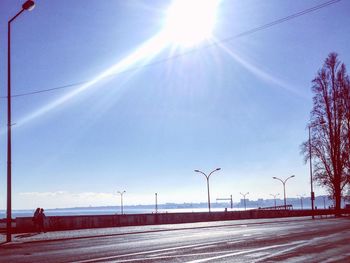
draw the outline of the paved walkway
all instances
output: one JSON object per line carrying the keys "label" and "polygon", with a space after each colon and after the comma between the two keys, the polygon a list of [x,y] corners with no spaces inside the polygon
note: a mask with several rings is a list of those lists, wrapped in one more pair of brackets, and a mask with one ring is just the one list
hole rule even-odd
{"label": "paved walkway", "polygon": [[[133,233],[139,233],[163,231],[169,231],[182,229],[201,228],[216,227],[230,225],[244,225],[251,224],[274,223],[280,223],[294,221],[312,220],[311,217],[297,217],[293,218],[258,219],[223,221],[178,224],[158,225],[136,226],[104,228],[99,228],[75,230],[61,231],[55,231],[43,233],[27,233],[13,234],[11,243],[41,242],[55,241],[59,240],[76,239],[108,236],[123,235]],[[3,232],[0,236],[0,244],[6,245],[6,236]]]}

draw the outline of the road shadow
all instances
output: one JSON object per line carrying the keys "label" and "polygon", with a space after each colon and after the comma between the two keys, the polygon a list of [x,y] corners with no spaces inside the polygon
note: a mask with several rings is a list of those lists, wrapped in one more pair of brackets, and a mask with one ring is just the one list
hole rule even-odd
{"label": "road shadow", "polygon": [[41,233],[26,233],[24,234],[17,235],[14,237],[19,238],[26,238],[38,235]]}

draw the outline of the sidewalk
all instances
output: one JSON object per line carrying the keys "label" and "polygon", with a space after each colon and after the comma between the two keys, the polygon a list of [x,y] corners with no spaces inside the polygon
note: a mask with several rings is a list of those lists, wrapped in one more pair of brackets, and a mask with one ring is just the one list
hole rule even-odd
{"label": "sidewalk", "polygon": [[[204,228],[217,227],[230,225],[233,226],[268,223],[280,223],[294,221],[299,221],[312,220],[311,217],[295,217],[291,218],[258,219],[239,220],[227,221],[218,221],[195,223],[176,224],[160,225],[131,226],[125,227],[99,228],[62,231],[57,231],[42,233],[29,233],[13,234],[11,243],[43,242],[87,238],[121,235],[142,233],[163,231],[186,230],[184,229]],[[6,234],[1,233],[0,236],[0,244],[7,245],[6,240]]]}

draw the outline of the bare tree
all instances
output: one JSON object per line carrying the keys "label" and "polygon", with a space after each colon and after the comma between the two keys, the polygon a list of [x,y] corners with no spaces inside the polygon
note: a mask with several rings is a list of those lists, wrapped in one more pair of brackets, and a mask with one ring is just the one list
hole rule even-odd
{"label": "bare tree", "polygon": [[[346,159],[345,168],[345,173],[347,177],[349,185],[349,193],[350,191],[350,80],[348,75],[344,74],[345,75],[340,77],[345,77],[342,81],[342,91],[343,105],[345,113],[343,132],[344,137],[343,139],[346,143],[346,153],[347,155],[345,161]],[[344,71],[345,73],[345,69],[344,67]]]}
{"label": "bare tree", "polygon": [[[309,124],[311,131],[311,152],[313,160],[314,180],[322,186],[326,187],[335,204],[336,214],[340,215],[342,192],[349,180],[349,119],[347,119],[349,112],[349,100],[345,97],[349,95],[349,78],[347,75],[345,65],[340,62],[336,53],[330,53],[326,59],[323,66],[318,72],[313,82],[312,90],[314,94],[313,101],[313,107]],[[309,157],[309,141],[302,143],[302,151],[306,161]]]}

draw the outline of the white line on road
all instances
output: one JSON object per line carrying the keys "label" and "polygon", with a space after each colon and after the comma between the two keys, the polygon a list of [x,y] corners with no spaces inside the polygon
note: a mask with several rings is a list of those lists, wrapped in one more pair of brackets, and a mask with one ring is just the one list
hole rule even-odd
{"label": "white line on road", "polygon": [[231,241],[225,242],[229,245],[236,244],[242,242],[242,240],[236,240],[235,241]]}
{"label": "white line on road", "polygon": [[[205,255],[212,255],[213,253],[211,252],[206,252],[204,253],[198,253],[179,255],[164,255],[152,255],[145,257],[141,258],[123,259],[115,261],[112,262],[115,263],[119,263],[134,262],[139,261],[143,262],[148,260],[148,261],[164,259],[169,259],[189,257],[197,257]],[[221,252],[216,252],[214,253],[220,254],[228,253],[226,252],[228,251],[223,251]]]}
{"label": "white line on road", "polygon": [[107,260],[111,260],[120,258],[125,257],[133,256],[142,255],[153,253],[169,251],[181,249],[191,248],[195,248],[199,247],[212,245],[225,242],[227,241],[219,241],[221,242],[216,241],[214,242],[210,242],[198,244],[173,247],[163,249],[159,249],[146,251],[132,253],[114,256],[104,257],[97,258],[84,260],[78,261],[73,261],[76,263],[84,263],[100,261]]}
{"label": "white line on road", "polygon": [[215,244],[211,245],[202,246],[192,249],[194,250],[198,250],[210,248],[218,246],[216,245],[218,244]]}
{"label": "white line on road", "polygon": [[303,241],[296,241],[296,242],[285,244],[270,246],[254,249],[237,252],[230,253],[223,255],[208,258],[189,261],[186,263],[197,263],[220,259],[224,258],[229,257],[246,254],[249,253],[254,253],[260,251],[281,247],[298,244],[303,243],[305,242]]}
{"label": "white line on road", "polygon": [[310,243],[307,241],[299,241],[303,243],[299,244],[295,244],[295,246],[290,247],[281,251],[275,252],[276,253],[271,253],[267,256],[261,258],[255,261],[255,263],[266,260],[266,259],[275,257],[276,256],[284,254],[288,252],[296,249],[300,247],[304,247],[306,243]]}
{"label": "white line on road", "polygon": [[[181,258],[190,257],[203,256],[203,253],[196,253],[198,254],[194,254],[176,255],[178,256],[173,255],[167,256],[168,255],[158,256],[154,256],[139,258],[125,259],[115,260],[110,261],[114,263],[118,263],[137,262],[141,262],[159,260],[172,259],[177,258],[177,259],[181,257]],[[204,255],[209,254],[213,254],[208,252],[209,253],[204,253]],[[227,252],[218,252],[220,254],[225,253]]]}
{"label": "white line on road", "polygon": [[[298,244],[292,247],[276,252],[264,257],[257,260],[255,262],[263,261],[267,259],[271,259],[272,258],[280,255],[284,255],[288,252],[295,250],[301,247],[309,246],[313,244],[322,243],[324,244],[323,240],[327,240],[330,242],[332,242],[333,238],[338,236],[338,233],[334,234],[326,235],[325,236],[313,238],[310,240],[304,240],[304,242],[300,244]],[[343,255],[340,255],[339,261],[344,258]],[[332,257],[332,261],[329,262],[333,262],[338,261],[333,259]],[[347,234],[345,233],[344,233],[345,235]]]}

